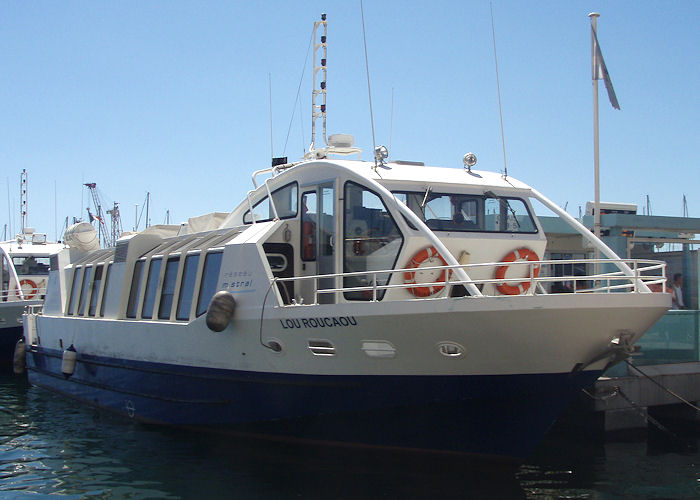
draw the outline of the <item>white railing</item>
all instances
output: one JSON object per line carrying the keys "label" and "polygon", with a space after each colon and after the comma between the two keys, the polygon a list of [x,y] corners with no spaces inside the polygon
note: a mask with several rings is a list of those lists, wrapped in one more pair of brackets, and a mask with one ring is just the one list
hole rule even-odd
{"label": "white railing", "polygon": [[[374,301],[381,299],[387,290],[420,288],[425,287],[442,287],[446,289],[427,297],[410,297],[414,300],[437,299],[449,298],[452,287],[459,285],[474,285],[486,295],[503,295],[495,291],[497,287],[504,284],[516,287],[522,285],[523,295],[539,295],[557,293],[649,293],[649,290],[661,292],[666,290],[666,263],[661,261],[634,259],[578,259],[572,260],[520,261],[506,263],[498,262],[450,266],[437,266],[342,273],[286,278],[272,278],[277,283],[313,281],[313,304],[319,304],[319,295],[355,292],[362,292],[366,294],[365,300]],[[580,275],[569,274],[563,275],[555,275],[555,266],[591,265],[597,269],[607,265],[619,265],[622,262],[632,270],[632,275],[619,271]],[[520,277],[488,278],[464,280],[458,279],[453,276],[454,269],[464,269],[468,275],[485,275],[494,276],[497,268],[504,266],[519,271]],[[427,271],[441,276],[443,270],[447,270],[444,281],[402,283],[404,274]],[[318,287],[321,279],[336,281],[348,278],[361,279],[367,284],[359,286],[348,286],[324,288]],[[384,285],[378,283],[388,281],[385,275],[400,274],[402,282]],[[493,285],[494,293],[488,293],[487,285]],[[292,300],[291,306],[302,305]]]}
{"label": "white railing", "polygon": [[36,292],[32,295],[31,299],[28,298],[30,294],[26,292],[22,295],[16,290],[6,290],[0,292],[0,302],[13,302],[25,300],[37,300],[42,298],[46,293],[46,288],[38,288]]}

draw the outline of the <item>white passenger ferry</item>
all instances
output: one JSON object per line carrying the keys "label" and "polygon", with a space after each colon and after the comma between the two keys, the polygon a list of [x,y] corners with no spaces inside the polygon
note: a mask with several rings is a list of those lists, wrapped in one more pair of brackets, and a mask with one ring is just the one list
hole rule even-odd
{"label": "white passenger ferry", "polygon": [[[591,385],[607,366],[634,351],[633,343],[670,307],[670,294],[649,292],[648,284],[666,282],[662,262],[622,260],[582,225],[529,185],[501,174],[474,170],[475,156],[466,154],[463,167],[443,168],[415,162],[386,161],[384,148],[377,148],[375,161],[337,159],[333,156],[358,153],[349,136],[336,135],[302,159],[253,173],[254,188],[231,213],[197,217],[179,226],[158,226],[121,238],[113,248],[74,255],[60,254],[52,268],[44,309],[25,316],[29,382],[143,422],[220,428],[232,432],[305,440],[411,449],[449,451],[521,458],[527,456],[580,389]],[[535,200],[560,216],[605,256],[592,276],[556,276],[555,266],[568,262],[542,260],[548,242],[532,205]],[[573,293],[551,293],[561,280],[574,281]]]}
{"label": "white passenger ferry", "polygon": [[6,371],[12,362],[15,345],[22,336],[22,315],[26,306],[41,304],[44,298],[50,265],[50,256],[66,248],[63,244],[47,242],[46,234],[34,232],[33,228],[26,228],[16,239],[0,242],[0,372]]}

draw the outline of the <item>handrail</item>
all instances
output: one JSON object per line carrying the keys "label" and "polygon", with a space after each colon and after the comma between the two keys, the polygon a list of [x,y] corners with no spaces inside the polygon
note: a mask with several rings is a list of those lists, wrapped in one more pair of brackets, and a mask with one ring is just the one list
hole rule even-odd
{"label": "handrail", "polygon": [[[626,291],[630,293],[652,293],[648,285],[660,285],[661,291],[665,291],[666,277],[666,263],[661,261],[638,259],[571,259],[565,260],[520,261],[508,263],[509,266],[528,266],[527,276],[501,279],[494,278],[470,279],[466,281],[450,275],[457,268],[473,270],[480,268],[496,268],[504,265],[503,262],[480,263],[463,265],[431,266],[420,267],[418,271],[451,271],[445,273],[446,281],[419,283],[400,283],[381,285],[377,284],[377,276],[395,273],[416,272],[417,268],[405,268],[339,273],[272,279],[278,282],[293,282],[313,279],[315,303],[317,304],[319,294],[329,294],[364,291],[371,293],[371,302],[377,301],[378,293],[383,290],[415,288],[417,286],[443,286],[448,289],[456,285],[479,285],[513,283],[530,283],[529,294],[546,295],[550,294],[541,285],[548,283],[573,282],[571,293],[608,293],[616,291]],[[622,270],[605,273],[554,276],[541,273],[535,278],[535,269],[548,266],[582,264],[603,264],[601,263],[623,264],[629,267],[632,272],[632,277]],[[319,280],[325,278],[343,278],[367,276],[366,285],[319,289]],[[583,282],[599,283],[593,288],[583,287]],[[436,297],[427,297],[431,299],[447,299],[449,295],[444,293]],[[426,300],[417,296],[414,300]]]}
{"label": "handrail", "polygon": [[[593,235],[589,229],[545,196],[536,190],[531,188],[531,192],[534,198],[551,210],[565,221],[578,232],[595,248],[603,254],[607,256],[610,260],[605,260],[604,263],[616,263],[619,269],[628,276],[634,277],[634,273],[624,261],[607,245],[600,239]],[[643,282],[635,281],[636,286],[641,285],[643,291],[650,291]]]}
{"label": "handrail", "polygon": [[[46,294],[46,288],[38,288],[37,291],[31,299],[24,296],[23,292],[22,295],[18,294],[18,290],[8,290],[0,291],[0,302],[18,302],[30,300],[39,300],[36,298]],[[20,293],[22,292],[20,286]]]}

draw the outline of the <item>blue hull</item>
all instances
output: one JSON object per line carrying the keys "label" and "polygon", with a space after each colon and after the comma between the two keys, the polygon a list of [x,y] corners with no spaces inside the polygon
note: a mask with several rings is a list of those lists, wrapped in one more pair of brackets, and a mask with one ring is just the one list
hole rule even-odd
{"label": "blue hull", "polygon": [[13,369],[14,352],[17,341],[22,338],[23,332],[22,326],[4,328],[0,329],[0,373],[11,373]]}
{"label": "blue hull", "polygon": [[601,373],[482,376],[331,376],[278,374],[188,367],[79,355],[75,373],[67,380],[61,373],[61,352],[34,347],[27,352],[27,365],[31,383],[144,422],[183,426],[204,426],[224,429],[229,432],[338,443],[479,454],[523,459],[530,454],[552,424],[581,389],[592,384]]}

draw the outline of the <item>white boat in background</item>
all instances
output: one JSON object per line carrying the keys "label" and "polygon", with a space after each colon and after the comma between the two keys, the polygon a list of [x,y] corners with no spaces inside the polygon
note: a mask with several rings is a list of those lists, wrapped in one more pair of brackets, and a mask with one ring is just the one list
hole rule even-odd
{"label": "white boat in background", "polygon": [[[633,344],[670,306],[670,294],[650,292],[648,285],[666,282],[663,262],[622,260],[578,222],[529,185],[498,173],[474,170],[475,155],[465,155],[463,169],[426,166],[417,162],[387,161],[385,148],[377,148],[374,162],[333,158],[359,152],[348,135],[324,136],[325,146],[313,146],[305,159],[254,172],[254,188],[231,213],[196,217],[179,226],[158,226],[121,238],[113,249],[59,254],[51,270],[45,305],[24,316],[29,382],[142,422],[224,429],[231,432],[315,441],[520,458],[527,456],[578,392],[593,383],[608,365],[633,352]],[[537,201],[560,216],[605,256],[592,276],[557,276],[554,269],[571,261],[542,261],[548,241],[532,205]],[[572,293],[552,293],[562,280],[575,282]],[[325,107],[314,105],[314,119],[325,116]],[[325,57],[314,73],[325,74]],[[326,96],[324,82],[313,95]],[[315,46],[325,50],[325,36]]]}
{"label": "white boat in background", "polygon": [[0,370],[5,372],[12,362],[15,345],[22,336],[22,315],[26,306],[41,304],[45,295],[50,266],[51,256],[66,248],[64,244],[48,242],[46,234],[34,232],[33,228],[26,228],[16,239],[0,242],[0,272],[2,277],[0,283]]}

